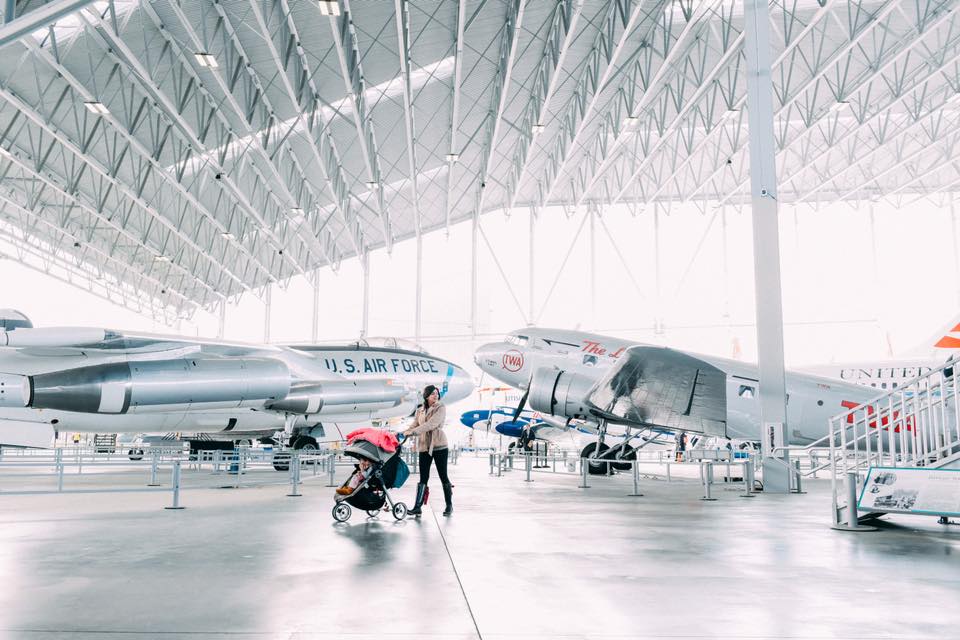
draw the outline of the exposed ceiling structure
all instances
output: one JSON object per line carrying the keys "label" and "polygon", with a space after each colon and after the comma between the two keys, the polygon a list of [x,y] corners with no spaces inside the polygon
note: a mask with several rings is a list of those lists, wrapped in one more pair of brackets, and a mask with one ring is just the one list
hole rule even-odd
{"label": "exposed ceiling structure", "polygon": [[[65,1],[20,0],[15,20],[0,31],[0,252],[156,317],[184,317],[220,301],[410,237],[508,207],[643,205],[657,202],[746,203],[749,179],[742,0],[379,0],[118,0],[89,3],[24,36],[11,27]],[[887,197],[897,204],[950,195],[960,184],[960,166],[952,156],[960,137],[960,20],[953,0],[783,0],[770,4],[780,202],[813,204]]]}

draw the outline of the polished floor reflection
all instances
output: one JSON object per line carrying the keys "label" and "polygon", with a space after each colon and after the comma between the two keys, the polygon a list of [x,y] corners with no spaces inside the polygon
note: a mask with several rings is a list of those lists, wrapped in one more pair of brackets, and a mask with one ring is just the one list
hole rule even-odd
{"label": "polished floor reflection", "polygon": [[[829,530],[827,484],[812,482],[806,495],[738,498],[739,491],[717,489],[717,502],[702,502],[697,484],[644,479],[642,497],[629,497],[630,477],[596,478],[589,489],[578,489],[576,476],[537,475],[527,484],[520,472],[489,478],[486,460],[466,457],[450,470],[456,485],[454,517],[443,519],[439,485],[423,518],[396,523],[387,513],[372,521],[357,511],[346,525],[331,520],[332,490],[308,480],[301,498],[286,498],[286,486],[185,491],[183,512],[165,511],[168,494],[103,494],[60,496],[0,496],[0,638],[480,638],[953,638],[960,625],[960,526],[944,527],[927,518],[895,518],[877,532],[854,534]],[[399,493],[412,500],[412,485]]]}

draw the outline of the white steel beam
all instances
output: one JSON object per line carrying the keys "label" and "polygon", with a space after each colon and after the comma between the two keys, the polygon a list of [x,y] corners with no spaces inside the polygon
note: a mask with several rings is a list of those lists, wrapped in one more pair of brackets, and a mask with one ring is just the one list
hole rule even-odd
{"label": "white steel beam", "polygon": [[766,0],[745,0],[745,43],[747,82],[747,99],[750,130],[751,186],[759,375],[759,396],[761,411],[761,437],[765,492],[788,493],[791,487],[788,455],[785,450],[775,451],[774,447],[787,445],[786,403],[778,215],[774,130],[773,89],[771,74],[771,51],[769,35],[769,8]]}
{"label": "white steel beam", "polygon": [[466,6],[468,0],[458,0],[457,19],[455,42],[455,54],[453,83],[451,91],[452,97],[450,128],[450,143],[448,155],[449,168],[447,175],[447,183],[445,207],[445,223],[448,233],[451,217],[451,205],[454,180],[454,169],[457,163],[451,158],[459,158],[458,134],[460,122],[460,110],[463,57]]}
{"label": "white steel beam", "polygon": [[[54,23],[61,18],[74,13],[90,4],[94,0],[54,0],[41,6],[18,17],[6,16],[4,25],[0,27],[0,49],[21,39],[44,27]],[[8,1],[7,6],[8,10],[14,3]],[[13,17],[12,21],[6,18]]]}

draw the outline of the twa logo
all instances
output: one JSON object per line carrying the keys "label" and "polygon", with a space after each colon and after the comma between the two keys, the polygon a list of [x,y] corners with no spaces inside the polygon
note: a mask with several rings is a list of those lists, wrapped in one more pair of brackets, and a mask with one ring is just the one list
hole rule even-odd
{"label": "twa logo", "polygon": [[512,350],[505,352],[502,358],[502,368],[510,372],[516,372],[523,368],[524,362],[523,354],[516,350]]}

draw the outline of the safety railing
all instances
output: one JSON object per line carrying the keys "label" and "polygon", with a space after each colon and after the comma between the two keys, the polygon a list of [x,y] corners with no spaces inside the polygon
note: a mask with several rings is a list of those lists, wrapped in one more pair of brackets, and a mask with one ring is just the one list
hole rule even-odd
{"label": "safety railing", "polygon": [[867,402],[849,408],[844,412],[830,419],[828,440],[830,451],[833,526],[843,528],[858,528],[856,498],[867,471],[871,466],[936,468],[960,463],[960,423],[957,418],[960,401],[954,367],[955,361],[951,359],[943,365]]}
{"label": "safety railing", "polygon": [[[494,451],[489,454],[489,475],[501,478],[506,473],[522,470],[525,477],[525,482],[533,482],[533,475],[537,473],[560,474],[580,477],[578,488],[590,488],[589,476],[595,473],[590,470],[606,467],[605,471],[614,470],[631,473],[634,491],[628,496],[640,496],[640,471],[642,466],[661,466],[666,469],[666,482],[673,482],[671,467],[694,468],[699,471],[699,481],[705,490],[703,500],[712,500],[711,486],[716,483],[715,471],[719,468],[725,469],[725,478],[731,482],[736,479],[733,471],[739,468],[740,473],[739,482],[743,484],[743,495],[753,497],[756,482],[753,456],[737,457],[729,456],[723,459],[708,459],[677,461],[672,452],[660,452],[667,455],[659,455],[655,452],[635,452],[642,454],[631,460],[623,459],[615,460],[582,457],[563,451],[553,455],[539,455],[533,452]],[[798,482],[797,491],[801,490]]]}

